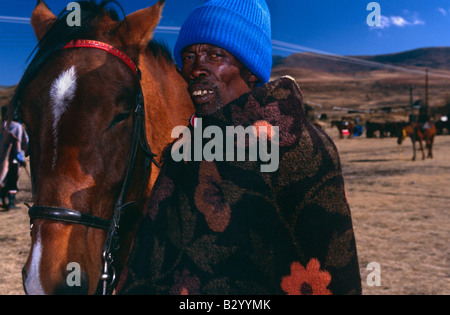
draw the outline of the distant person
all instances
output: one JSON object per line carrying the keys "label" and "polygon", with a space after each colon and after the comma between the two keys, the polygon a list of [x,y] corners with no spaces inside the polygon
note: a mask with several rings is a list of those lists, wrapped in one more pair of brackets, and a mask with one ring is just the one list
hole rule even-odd
{"label": "distant person", "polygon": [[20,166],[26,167],[25,156],[25,151],[28,145],[28,136],[24,128],[21,124],[14,120],[10,121],[6,120],[7,112],[7,108],[5,105],[2,109],[2,123],[0,127],[0,198],[2,202],[2,206],[7,210],[12,209],[18,209],[15,199],[19,190],[18,183],[20,172]]}
{"label": "distant person", "polygon": [[[189,131],[193,138],[184,134],[164,151],[162,168],[154,186],[118,291],[122,294],[224,295],[285,294],[361,294],[361,281],[350,211],[346,196],[338,152],[329,137],[310,123],[305,114],[302,94],[293,78],[285,77],[269,83],[272,61],[270,10],[264,0],[210,0],[195,9],[181,28],[174,54],[188,87],[196,112],[190,121]],[[272,171],[262,172],[263,156],[256,161],[223,160],[221,155],[215,160],[174,159],[172,149],[181,142],[190,141],[193,147],[204,139],[195,139],[196,128],[228,130],[228,126],[237,127],[255,127],[255,137],[269,139],[272,150],[279,147],[279,166]],[[235,144],[234,152],[246,144]],[[260,127],[275,127],[268,130]]]}
{"label": "distant person", "polygon": [[427,108],[425,106],[421,106],[419,110],[419,114],[418,119],[419,126],[422,132],[425,132],[426,130],[431,128],[430,121],[430,117],[428,114]]}

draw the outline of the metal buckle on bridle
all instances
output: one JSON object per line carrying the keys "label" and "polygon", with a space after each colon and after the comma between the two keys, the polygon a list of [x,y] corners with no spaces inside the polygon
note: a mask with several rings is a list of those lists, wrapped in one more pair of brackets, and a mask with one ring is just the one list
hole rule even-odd
{"label": "metal buckle on bridle", "polygon": [[[102,255],[104,264],[103,265],[103,269],[100,278],[102,282],[102,294],[107,295],[111,293],[113,289],[114,283],[116,279],[116,273],[115,269],[113,265],[115,257],[114,258],[114,253],[120,249],[119,240],[119,236],[120,222],[122,214],[126,208],[131,206],[135,204],[134,202],[130,202],[121,206],[121,199],[120,199],[114,210],[113,216],[111,220],[111,224],[109,229],[107,235],[104,246]],[[128,176],[126,180],[127,182]]]}
{"label": "metal buckle on bridle", "polygon": [[111,253],[107,253],[107,251],[103,251],[103,258],[104,264],[103,271],[100,278],[103,283],[102,295],[108,295],[108,294],[110,290],[113,286],[116,279],[116,276],[115,269],[113,266],[114,259]]}

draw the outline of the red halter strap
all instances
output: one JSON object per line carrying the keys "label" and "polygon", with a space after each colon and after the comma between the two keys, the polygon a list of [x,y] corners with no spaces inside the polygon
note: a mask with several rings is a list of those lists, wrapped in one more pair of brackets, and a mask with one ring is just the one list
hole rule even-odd
{"label": "red halter strap", "polygon": [[82,48],[93,48],[103,50],[119,58],[127,64],[130,69],[135,73],[133,74],[138,74],[138,68],[131,58],[125,54],[125,53],[110,45],[102,42],[91,40],[78,40],[76,41],[72,40],[61,49]]}

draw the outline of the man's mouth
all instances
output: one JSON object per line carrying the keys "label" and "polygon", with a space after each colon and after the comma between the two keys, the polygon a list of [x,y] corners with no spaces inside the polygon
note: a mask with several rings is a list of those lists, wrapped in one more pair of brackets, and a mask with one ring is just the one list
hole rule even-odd
{"label": "man's mouth", "polygon": [[191,98],[192,98],[193,102],[199,105],[204,105],[212,101],[216,94],[216,91],[212,88],[202,84],[200,84],[196,86],[192,85],[189,90]]}
{"label": "man's mouth", "polygon": [[198,90],[193,92],[192,92],[191,96],[196,97],[194,96],[199,96],[201,97],[209,94],[213,94],[216,92],[209,90]]}

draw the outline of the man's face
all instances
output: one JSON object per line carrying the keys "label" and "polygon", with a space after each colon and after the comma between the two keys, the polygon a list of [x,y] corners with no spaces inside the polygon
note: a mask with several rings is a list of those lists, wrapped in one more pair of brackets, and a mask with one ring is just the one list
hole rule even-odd
{"label": "man's face", "polygon": [[208,44],[195,44],[184,49],[182,53],[182,75],[188,84],[188,91],[193,101],[197,114],[204,116],[210,115],[255,87],[258,79],[239,61],[235,57],[225,50],[216,46]]}

